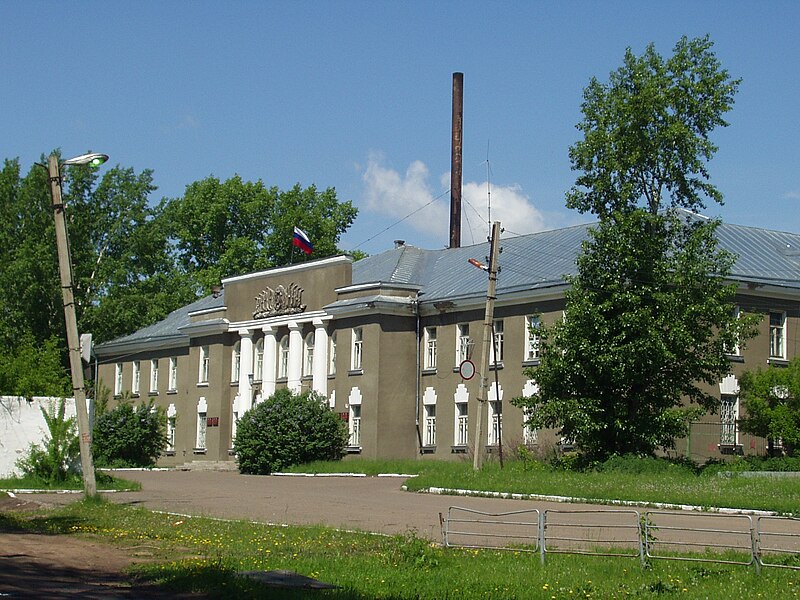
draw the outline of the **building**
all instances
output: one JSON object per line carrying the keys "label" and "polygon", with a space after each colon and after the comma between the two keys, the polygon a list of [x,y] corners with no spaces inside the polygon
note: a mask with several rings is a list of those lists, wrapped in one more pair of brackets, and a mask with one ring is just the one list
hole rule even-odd
{"label": "building", "polygon": [[[231,447],[238,416],[279,387],[318,390],[349,425],[350,453],[372,458],[456,457],[472,452],[479,380],[463,380],[458,365],[473,356],[479,362],[487,282],[486,273],[468,264],[470,258],[485,260],[489,244],[429,251],[398,242],[393,249],[356,262],[344,255],[225,279],[222,291],[173,312],[163,321],[97,347],[100,381],[118,397],[128,392],[135,398],[152,398],[167,410],[169,447],[160,465],[178,465],[193,460],[233,461]],[[523,368],[538,364],[537,324],[560,320],[564,307],[565,274],[576,273],[575,259],[588,230],[584,225],[503,239],[494,323],[495,339],[483,439],[477,442],[496,452],[501,435],[505,449],[523,444],[549,450],[559,443],[554,433],[526,429],[522,413],[508,400],[533,393],[533,383],[524,376]],[[737,377],[745,370],[790,361],[797,353],[800,322],[800,235],[727,224],[717,229],[720,246],[738,255],[731,278],[738,284],[735,310],[763,314],[758,335],[745,349],[731,348],[731,374],[713,387],[720,400],[719,412],[704,419],[677,449],[699,459],[733,453],[762,453],[767,441],[739,434],[736,424],[739,409]]]}

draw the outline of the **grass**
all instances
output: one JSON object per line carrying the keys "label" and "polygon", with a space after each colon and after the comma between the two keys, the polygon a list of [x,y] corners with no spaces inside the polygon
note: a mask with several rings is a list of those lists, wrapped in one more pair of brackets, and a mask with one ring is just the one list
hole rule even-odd
{"label": "grass", "polygon": [[[74,475],[63,482],[52,482],[36,477],[31,476],[0,478],[0,490],[28,489],[43,490],[84,490],[84,485],[82,477],[78,475]],[[137,482],[127,480],[98,471],[96,475],[97,490],[136,491],[141,490],[141,485]]]}
{"label": "grass", "polygon": [[355,472],[368,474],[389,473],[418,474],[415,478],[406,481],[407,488],[413,491],[434,487],[529,494],[552,495],[591,499],[599,503],[626,500],[642,503],[664,503],[774,511],[784,514],[800,514],[800,478],[743,477],[734,472],[727,477],[718,476],[719,469],[696,470],[683,465],[645,459],[629,459],[618,461],[611,470],[579,472],[554,469],[547,465],[533,460],[507,460],[502,470],[497,461],[486,462],[480,471],[474,471],[471,463],[464,461],[375,461],[363,459],[349,459],[341,462],[320,462],[294,467],[294,472]]}
{"label": "grass", "polygon": [[[95,539],[150,552],[153,562],[135,566],[135,576],[161,584],[174,591],[199,591],[215,598],[325,598],[339,600],[512,599],[637,598],[800,598],[800,572],[765,568],[759,576],[752,567],[664,561],[655,561],[646,569],[632,559],[558,555],[549,556],[545,565],[532,553],[444,549],[410,534],[390,537],[340,531],[319,527],[281,527],[156,514],[142,509],[99,501],[86,501],[34,515],[0,515],[1,521],[41,533],[88,536]],[[237,575],[238,571],[286,569],[340,586],[338,590],[306,592],[274,590]]]}

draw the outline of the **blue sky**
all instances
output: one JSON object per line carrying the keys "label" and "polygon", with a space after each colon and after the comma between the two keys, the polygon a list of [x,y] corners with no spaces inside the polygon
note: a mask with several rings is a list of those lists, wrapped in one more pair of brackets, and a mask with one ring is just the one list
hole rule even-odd
{"label": "blue sky", "polygon": [[418,246],[435,249],[448,244],[448,222],[452,72],[464,72],[464,245],[486,239],[486,204],[491,190],[492,219],[501,221],[508,235],[564,226],[588,219],[564,207],[564,195],[574,181],[567,148],[576,141],[582,91],[593,75],[603,80],[620,65],[627,46],[639,54],[650,41],[666,56],[680,37],[710,34],[718,57],[733,76],[744,79],[728,127],[713,134],[720,151],[709,166],[712,180],[725,194],[725,206],[710,206],[706,213],[734,223],[800,232],[800,35],[800,2],[450,2],[331,1],[327,2],[155,2],[28,2],[0,2],[0,158],[20,158],[25,173],[41,154],[60,147],[65,157],[91,150],[109,153],[113,164],[153,171],[157,189],[151,200],[181,196],[187,184],[212,174],[223,179],[236,175],[284,188],[299,184],[336,187],[340,200],[352,200],[361,212],[340,246],[377,254],[399,238]]}

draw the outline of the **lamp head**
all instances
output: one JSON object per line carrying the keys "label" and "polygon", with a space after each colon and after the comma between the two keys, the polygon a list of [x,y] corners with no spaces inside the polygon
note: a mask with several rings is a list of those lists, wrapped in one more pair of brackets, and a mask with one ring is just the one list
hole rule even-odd
{"label": "lamp head", "polygon": [[96,167],[104,163],[109,159],[109,155],[98,153],[88,153],[62,161],[61,165],[67,166],[72,165]]}

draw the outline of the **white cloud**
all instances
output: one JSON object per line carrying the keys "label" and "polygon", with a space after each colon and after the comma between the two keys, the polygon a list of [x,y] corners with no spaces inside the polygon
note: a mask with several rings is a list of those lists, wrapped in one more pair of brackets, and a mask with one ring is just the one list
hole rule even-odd
{"label": "white cloud", "polygon": [[800,199],[800,192],[798,191],[789,191],[785,193],[784,192],[783,197],[787,199]]}
{"label": "white cloud", "polygon": [[[371,212],[384,214],[387,221],[408,218],[403,222],[423,234],[435,236],[443,240],[448,239],[449,217],[449,195],[450,173],[443,174],[440,179],[440,191],[434,191],[429,182],[429,171],[426,165],[420,161],[411,162],[404,175],[383,165],[382,155],[374,154],[369,157],[367,166],[362,175],[365,191],[366,209]],[[491,217],[493,221],[499,221],[507,231],[517,234],[526,234],[546,229],[545,218],[518,186],[491,185]],[[468,245],[485,241],[489,231],[487,182],[465,182],[462,187],[462,245]]]}

